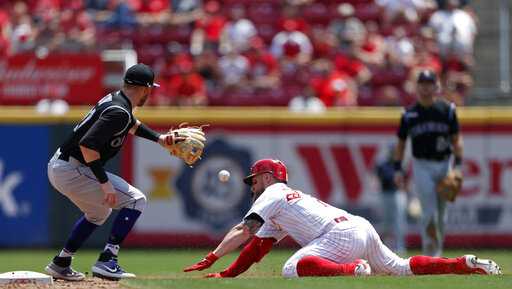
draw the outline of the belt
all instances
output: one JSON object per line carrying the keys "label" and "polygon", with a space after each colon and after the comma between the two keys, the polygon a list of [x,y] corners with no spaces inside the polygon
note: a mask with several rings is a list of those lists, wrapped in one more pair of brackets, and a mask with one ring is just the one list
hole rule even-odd
{"label": "belt", "polygon": [[333,221],[328,224],[324,227],[324,233],[326,233],[333,229],[338,223],[341,223],[349,220],[344,216],[339,216],[341,217],[334,218]]}
{"label": "belt", "polygon": [[64,161],[69,163],[73,165],[81,165],[81,162],[76,159],[73,157],[67,154],[62,153],[59,148],[59,150],[55,153],[58,154],[57,158]]}
{"label": "belt", "polygon": [[440,161],[438,162],[444,161],[449,159],[450,155],[445,155],[447,156],[431,157],[416,157],[417,159],[431,161]]}
{"label": "belt", "polygon": [[58,159],[68,162],[69,162],[69,155],[65,155],[61,153],[58,157]]}

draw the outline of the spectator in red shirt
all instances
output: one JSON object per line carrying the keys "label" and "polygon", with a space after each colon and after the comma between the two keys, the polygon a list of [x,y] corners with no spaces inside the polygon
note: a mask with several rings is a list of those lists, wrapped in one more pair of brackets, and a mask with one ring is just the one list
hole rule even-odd
{"label": "spectator in red shirt", "polygon": [[8,40],[4,36],[0,34],[0,58],[5,58],[9,56],[10,54],[10,44]]}
{"label": "spectator in red shirt", "polygon": [[280,75],[278,62],[271,53],[266,50],[265,45],[262,39],[257,36],[250,41],[250,48],[246,55],[246,56],[249,61],[249,66],[248,77],[251,86],[256,89],[273,89],[277,88],[280,82]]}
{"label": "spectator in red shirt", "polygon": [[336,71],[342,72],[346,74],[353,79],[360,85],[365,83],[371,79],[371,73],[364,63],[358,58],[356,50],[358,49],[357,45],[352,39],[347,39],[342,41],[341,48],[337,54],[334,60]]}
{"label": "spectator in red shirt", "polygon": [[311,39],[313,47],[313,59],[326,58],[332,58],[335,53],[337,41],[336,37],[332,31],[321,27],[314,27],[312,30],[312,34]]}
{"label": "spectator in red shirt", "polygon": [[190,106],[207,105],[206,87],[201,75],[194,71],[192,64],[183,64],[180,68],[180,74],[171,77],[168,83],[168,92],[172,99],[170,104],[181,106]]}
{"label": "spectator in red shirt", "polygon": [[383,37],[379,33],[377,23],[371,21],[366,23],[366,32],[365,37],[358,53],[359,58],[366,64],[370,66],[378,66],[384,64],[384,56],[386,49]]}
{"label": "spectator in red shirt", "polygon": [[137,21],[142,24],[148,25],[149,24],[153,24],[164,23],[169,20],[171,10],[168,0],[129,0],[130,5],[137,14]]}
{"label": "spectator in red shirt", "polygon": [[332,63],[328,60],[321,60],[314,64],[317,71],[316,76],[312,77],[310,84],[316,96],[323,101],[326,107],[339,106],[352,106],[357,105],[357,86],[351,77],[344,72],[336,71],[333,67]]}
{"label": "spectator in red shirt", "polygon": [[287,23],[291,21],[294,22],[297,31],[304,32],[302,33],[308,34],[310,30],[309,24],[301,17],[298,6],[289,4],[285,4],[285,5],[282,10],[282,17],[279,21],[279,26],[281,30],[286,30],[288,25]]}
{"label": "spectator in red shirt", "polygon": [[131,5],[134,10],[135,11],[139,13],[146,13],[157,14],[169,10],[169,1],[165,0],[129,0],[130,5]]}
{"label": "spectator in red shirt", "polygon": [[80,3],[72,9],[66,9],[62,11],[60,15],[59,28],[66,39],[60,43],[60,49],[68,51],[78,51],[91,50],[94,48],[96,37],[96,28],[91,18],[87,12],[83,10]]}
{"label": "spectator in red shirt", "polygon": [[12,27],[8,13],[7,7],[4,3],[4,5],[0,6],[0,57],[6,57],[10,54],[10,50],[9,33]]}
{"label": "spectator in red shirt", "polygon": [[165,65],[162,72],[157,75],[163,75],[170,78],[171,77],[180,74],[182,70],[182,67],[187,67],[191,65],[193,61],[191,56],[186,52],[182,51],[178,48],[178,50],[173,53],[171,57],[170,57],[166,60]]}
{"label": "spectator in red shirt", "polygon": [[204,5],[205,15],[195,23],[195,28],[192,33],[191,38],[191,53],[194,55],[200,55],[206,47],[214,48],[216,52],[219,46],[220,36],[227,22],[226,18],[220,13],[220,4],[216,1],[209,1]]}

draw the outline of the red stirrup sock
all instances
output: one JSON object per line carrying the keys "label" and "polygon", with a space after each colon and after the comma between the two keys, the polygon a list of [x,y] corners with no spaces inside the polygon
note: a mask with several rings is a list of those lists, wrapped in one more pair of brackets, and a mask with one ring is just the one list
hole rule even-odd
{"label": "red stirrup sock", "polygon": [[355,263],[339,264],[323,258],[316,256],[306,256],[299,260],[297,264],[297,272],[300,277],[309,276],[333,276],[350,275],[354,275],[354,271],[357,264]]}
{"label": "red stirrup sock", "polygon": [[430,274],[471,274],[471,269],[466,264],[464,257],[450,258],[437,257],[423,256],[412,256],[409,263],[412,271],[415,275]]}

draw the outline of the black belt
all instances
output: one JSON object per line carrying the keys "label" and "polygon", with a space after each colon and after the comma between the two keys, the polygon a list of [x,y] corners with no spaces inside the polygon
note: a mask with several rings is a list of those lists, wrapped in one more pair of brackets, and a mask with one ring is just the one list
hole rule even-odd
{"label": "black belt", "polygon": [[417,159],[431,161],[440,161],[438,162],[444,161],[449,159],[450,155],[445,155],[447,156],[431,157],[416,157]]}
{"label": "black belt", "polygon": [[64,155],[66,154],[61,153],[58,158],[59,159],[64,161],[69,162],[69,155]]}

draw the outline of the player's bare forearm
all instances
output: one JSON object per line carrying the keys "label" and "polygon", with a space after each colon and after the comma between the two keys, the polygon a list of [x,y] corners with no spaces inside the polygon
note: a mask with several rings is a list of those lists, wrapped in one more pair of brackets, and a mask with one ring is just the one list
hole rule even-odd
{"label": "player's bare forearm", "polygon": [[141,124],[142,123],[138,120],[137,119],[135,125],[133,125],[133,126],[129,131],[130,134],[133,135],[134,135],[137,130]]}
{"label": "player's bare forearm", "polygon": [[80,149],[84,159],[86,163],[89,163],[96,160],[100,159],[100,155],[98,151],[88,148],[84,146],[80,145]]}
{"label": "player's bare forearm", "polygon": [[452,136],[452,143],[454,156],[457,157],[462,158],[463,156],[463,142],[462,137],[460,134],[456,134]]}
{"label": "player's bare forearm", "polygon": [[394,154],[394,160],[396,161],[400,161],[400,162],[404,159],[405,145],[405,140],[399,139],[398,140]]}
{"label": "player's bare forearm", "polygon": [[217,257],[223,256],[229,253],[238,248],[256,233],[262,225],[260,221],[250,218],[251,219],[246,219],[241,223],[233,227],[226,235],[221,243],[213,252]]}
{"label": "player's bare forearm", "polygon": [[244,223],[240,223],[232,228],[226,235],[222,241],[218,246],[213,252],[219,258],[237,249],[250,238],[254,235],[252,234]]}

